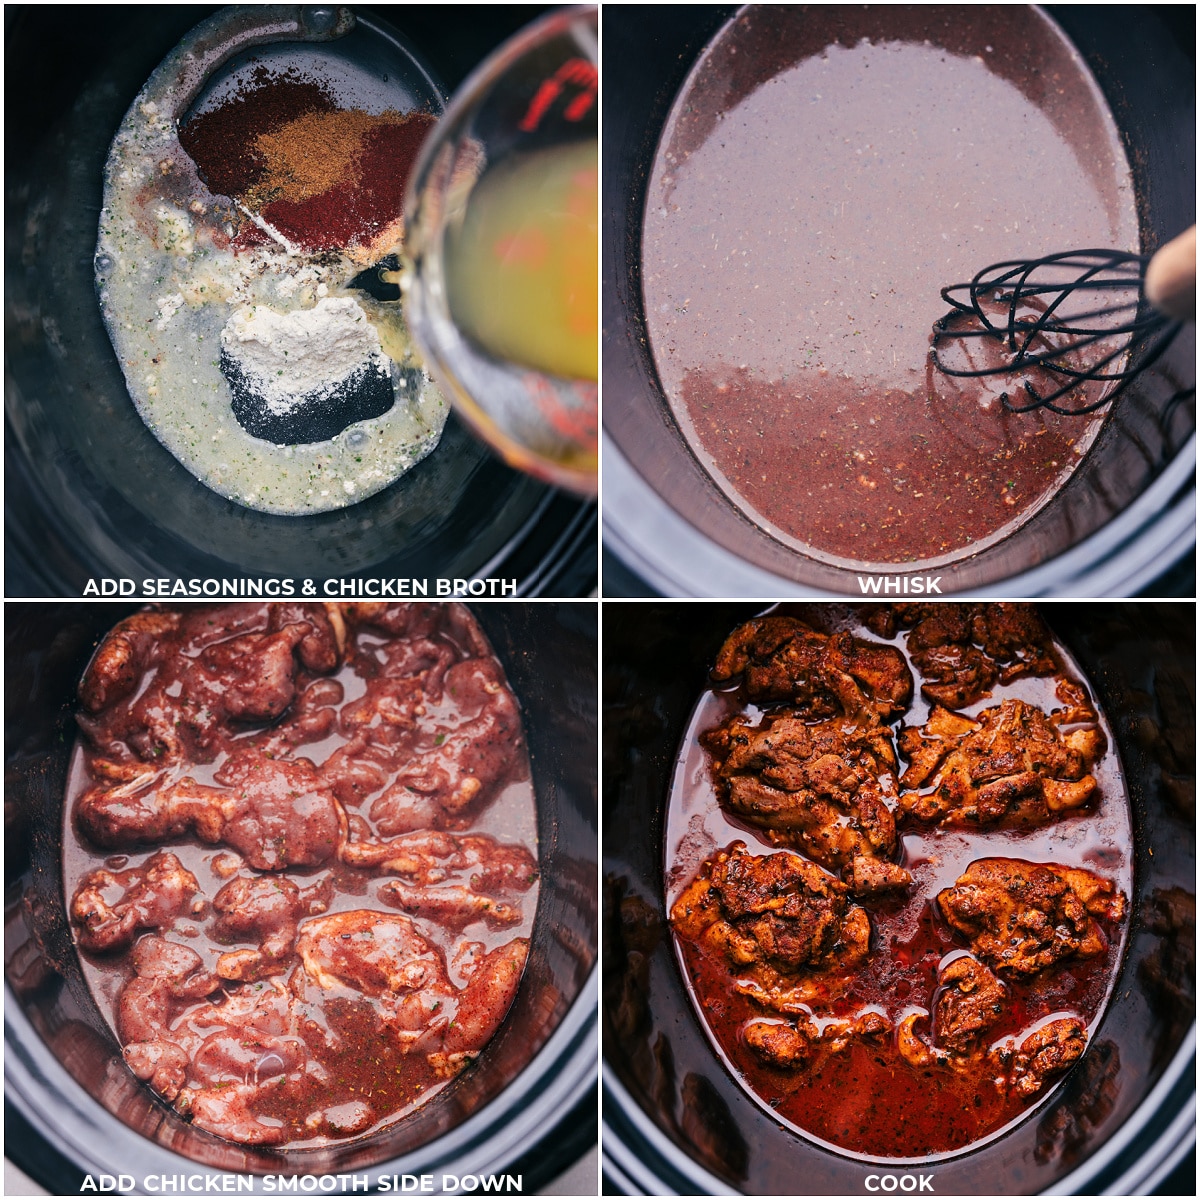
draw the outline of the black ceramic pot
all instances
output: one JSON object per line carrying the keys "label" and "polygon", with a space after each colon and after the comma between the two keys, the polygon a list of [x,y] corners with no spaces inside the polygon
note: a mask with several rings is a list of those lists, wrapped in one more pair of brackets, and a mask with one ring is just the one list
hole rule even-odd
{"label": "black ceramic pot", "polygon": [[[595,584],[596,507],[512,471],[473,438],[452,414],[438,450],[386,490],[346,510],[302,517],[278,517],[243,508],[213,493],[187,472],[144,426],[130,399],[96,302],[93,265],[107,148],[126,110],[154,68],[190,29],[217,10],[203,6],[31,6],[5,12],[7,123],[5,208],[6,408],[6,595],[78,595],[91,577],[476,577],[516,578],[522,595],[588,595]],[[408,47],[446,98],[485,56],[544,9],[540,6],[411,6],[382,15],[367,7],[355,10],[362,24]]]}
{"label": "black ceramic pot", "polygon": [[522,705],[538,804],[540,894],[526,973],[506,1022],[474,1066],[415,1113],[384,1132],[325,1150],[273,1151],[238,1146],[190,1126],[132,1075],[81,974],[66,919],[59,847],[66,770],[74,735],[73,690],[98,640],[129,606],[11,603],[5,608],[7,649],[5,1039],[6,1153],[53,1194],[76,1194],[85,1173],[117,1175],[180,1174],[202,1168],[258,1174],[434,1174],[522,1174],[525,1191],[534,1190],[571,1164],[595,1139],[597,897],[596,892],[596,616],[592,604],[491,604],[474,609]]}
{"label": "black ceramic pot", "polygon": [[[749,520],[721,491],[690,450],[672,416],[657,376],[643,314],[641,247],[645,193],[660,134],[672,104],[705,46],[737,10],[731,6],[615,6],[604,10],[603,249],[604,545],[634,577],[662,596],[809,596],[859,594],[854,570],[822,563],[782,544]],[[977,555],[940,569],[942,592],[999,590],[1008,595],[1116,596],[1137,594],[1195,547],[1195,435],[1194,398],[1195,372],[1194,327],[1189,327],[1156,371],[1147,372],[1117,404],[1090,453],[1055,499],[1012,535]],[[1078,48],[1109,101],[1135,176],[1143,248],[1150,252],[1195,221],[1194,9],[1075,5],[1046,8]]]}
{"label": "black ceramic pot", "polygon": [[1089,678],[1110,720],[1130,793],[1135,842],[1135,876],[1127,948],[1109,1007],[1083,1058],[1051,1096],[1002,1138],[923,1168],[910,1164],[891,1170],[825,1149],[774,1122],[717,1060],[685,989],[664,912],[664,812],[678,745],[717,651],[730,629],[756,611],[747,604],[605,604],[604,651],[603,1149],[606,1174],[616,1190],[634,1194],[864,1194],[868,1175],[931,1176],[937,1195],[1146,1194],[1178,1163],[1195,1141],[1195,617],[1193,605],[1046,605],[1042,613]]}

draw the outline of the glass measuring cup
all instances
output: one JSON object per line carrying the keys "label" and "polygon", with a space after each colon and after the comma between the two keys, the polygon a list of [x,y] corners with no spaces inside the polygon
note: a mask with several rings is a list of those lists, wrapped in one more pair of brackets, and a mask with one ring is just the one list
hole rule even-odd
{"label": "glass measuring cup", "polygon": [[425,145],[411,178],[406,206],[405,268],[400,279],[409,325],[430,369],[468,425],[511,465],[548,482],[588,496],[596,492],[598,400],[597,10],[581,5],[546,15],[505,44],[468,78]]}

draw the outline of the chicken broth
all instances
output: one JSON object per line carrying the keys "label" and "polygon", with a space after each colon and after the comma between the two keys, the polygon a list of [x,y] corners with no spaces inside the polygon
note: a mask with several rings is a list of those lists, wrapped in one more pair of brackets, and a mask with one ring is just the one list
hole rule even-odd
{"label": "chicken broth", "polygon": [[[869,1160],[928,1160],[994,1138],[1049,1094],[1067,1062],[1042,1069],[1027,1040],[1048,1028],[1091,1040],[1113,985],[1125,942],[1124,899],[1132,895],[1132,830],[1125,785],[1107,721],[1085,690],[1082,694],[1107,747],[1086,768],[1097,787],[1086,803],[1043,819],[1011,811],[976,827],[931,823],[905,811],[900,797],[935,793],[953,767],[949,759],[928,785],[885,787],[884,798],[895,823],[895,849],[879,856],[898,878],[874,894],[861,881],[857,857],[841,875],[870,922],[869,951],[852,969],[821,974],[810,965],[780,969],[777,989],[759,988],[762,968],[736,939],[716,941],[707,928],[697,937],[690,897],[720,876],[719,855],[743,842],[751,859],[807,853],[778,817],[749,820],[731,808],[716,754],[701,741],[742,715],[751,729],[780,727],[794,704],[749,699],[746,674],[718,682],[699,699],[680,750],[669,803],[665,851],[666,897],[678,958],[699,1018],[723,1063],[756,1100],[797,1132]],[[939,900],[985,863],[1014,862],[1080,869],[1111,884],[1120,901],[1096,922],[1100,939],[1087,956],[1066,954],[1037,971],[1016,971],[984,953],[947,919]],[[926,728],[936,705],[918,689],[930,682],[915,664],[904,630],[884,639],[863,624],[863,612],[830,607],[780,606],[771,615],[796,617],[820,636],[848,634],[872,646],[893,646],[919,685],[882,725],[890,742],[899,728]],[[1048,713],[1065,711],[1059,682],[1082,678],[1061,644],[1047,642],[1057,660],[1053,673],[998,681],[955,711],[970,719],[1015,699]],[[967,1001],[990,986],[995,994],[978,1029],[960,1021],[947,996]],[[824,856],[821,875],[838,887],[826,844],[811,842],[807,870]],[[835,806],[838,830],[854,824],[853,802]],[[749,927],[730,916],[733,892],[725,890],[722,911],[739,933]],[[786,1054],[761,1048],[783,1028]],[[955,962],[976,977],[956,985]],[[773,895],[778,905],[790,890],[776,879]],[[773,952],[783,957],[783,922]]]}
{"label": "chicken broth", "polygon": [[422,1104],[477,1058],[504,1019],[523,969],[537,901],[536,811],[517,705],[474,618],[456,605],[210,605],[136,615],[107,635],[81,684],[80,738],[73,753],[63,832],[65,887],[84,975],[132,1070],[197,1125],[234,1142],[303,1148],[380,1129]]}
{"label": "chicken broth", "polygon": [[939,289],[971,278],[990,263],[1094,246],[1137,250],[1138,230],[1130,171],[1107,105],[1078,54],[1040,12],[1020,6],[747,6],[720,32],[694,67],[665,124],[648,187],[642,239],[643,310],[658,375],[675,419],[696,457],[732,502],[780,541],[810,556],[840,564],[947,563],[1011,534],[1060,488],[1094,440],[1103,418],[1005,412],[998,397],[1020,385],[1013,378],[957,379],[938,374],[929,360],[931,327],[948,310]]}

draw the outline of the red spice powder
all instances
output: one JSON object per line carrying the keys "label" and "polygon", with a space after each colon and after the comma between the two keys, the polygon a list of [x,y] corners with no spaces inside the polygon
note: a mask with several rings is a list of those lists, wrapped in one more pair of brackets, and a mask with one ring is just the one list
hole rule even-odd
{"label": "red spice powder", "polygon": [[436,121],[432,114],[414,111],[401,124],[383,124],[365,136],[356,163],[357,182],[338,185],[299,203],[280,199],[265,206],[261,217],[302,248],[313,251],[331,249],[368,242],[402,213],[406,186],[419,150]]}

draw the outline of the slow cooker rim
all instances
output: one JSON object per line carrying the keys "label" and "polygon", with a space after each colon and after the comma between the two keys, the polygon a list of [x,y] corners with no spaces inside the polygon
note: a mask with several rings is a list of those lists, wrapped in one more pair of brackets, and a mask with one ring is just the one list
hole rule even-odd
{"label": "slow cooker rim", "polygon": [[[1120,1169],[1124,1157],[1145,1129],[1146,1124],[1181,1084],[1191,1080],[1191,1089],[1178,1112],[1151,1142],[1152,1153],[1138,1156],[1116,1179],[1105,1182],[1105,1194],[1126,1195],[1146,1194],[1158,1167],[1169,1161],[1179,1147],[1186,1148],[1195,1138],[1195,1095],[1196,1027],[1193,1023],[1172,1059],[1133,1115],[1097,1151],[1087,1162],[1057,1182],[1050,1194],[1063,1193],[1078,1194],[1110,1166]],[[1148,1162],[1148,1169],[1140,1172],[1136,1167],[1143,1162]],[[1182,1138],[1180,1125],[1186,1122]]]}
{"label": "slow cooker rim", "polygon": [[[1128,1166],[1121,1161],[1153,1120],[1161,1106],[1181,1084],[1194,1077],[1196,1054],[1196,1027],[1194,1023],[1160,1078],[1127,1121],[1085,1163],[1057,1181],[1045,1194],[1060,1195],[1092,1194],[1087,1189],[1106,1170],[1119,1172],[1105,1181],[1104,1195],[1145,1195],[1172,1167],[1195,1140],[1196,1095],[1193,1087],[1174,1116]],[[690,1157],[663,1132],[620,1081],[607,1060],[601,1065],[604,1106],[602,1121],[602,1161],[606,1174],[625,1184],[634,1183],[643,1195],[694,1194],[717,1195],[740,1194]],[[669,1177],[672,1173],[689,1186],[685,1193]],[[639,1144],[632,1145],[621,1129],[630,1131]]]}
{"label": "slow cooker rim", "polygon": [[[604,543],[632,570],[663,595],[837,599],[851,593],[815,589],[759,568],[710,540],[676,511],[634,467],[606,430],[603,441],[604,505]],[[1129,597],[1173,565],[1195,545],[1195,480],[1196,438],[1194,433],[1164,470],[1136,500],[1085,539],[1044,564],[985,587],[960,593],[1016,597],[1105,595],[1111,598]],[[678,548],[669,568],[660,564],[663,544]],[[713,591],[706,581],[720,579],[729,584],[720,591]],[[638,514],[631,523],[627,514]]]}
{"label": "slow cooker rim", "polygon": [[[576,998],[542,1048],[513,1081],[478,1111],[444,1134],[398,1158],[339,1173],[372,1175],[440,1173],[470,1154],[471,1174],[499,1173],[555,1124],[555,1118],[574,1109],[594,1083],[599,1041],[597,969],[594,965]],[[130,1139],[139,1161],[141,1174],[201,1170],[211,1173],[230,1173],[206,1166],[162,1146],[129,1127],[86,1092],[61,1063],[32,1026],[6,980],[5,985],[5,1094],[24,1119],[61,1155],[85,1173],[128,1173]],[[430,1152],[449,1137],[454,1137],[453,1161]],[[101,1147],[121,1166],[114,1166],[94,1154]]]}

